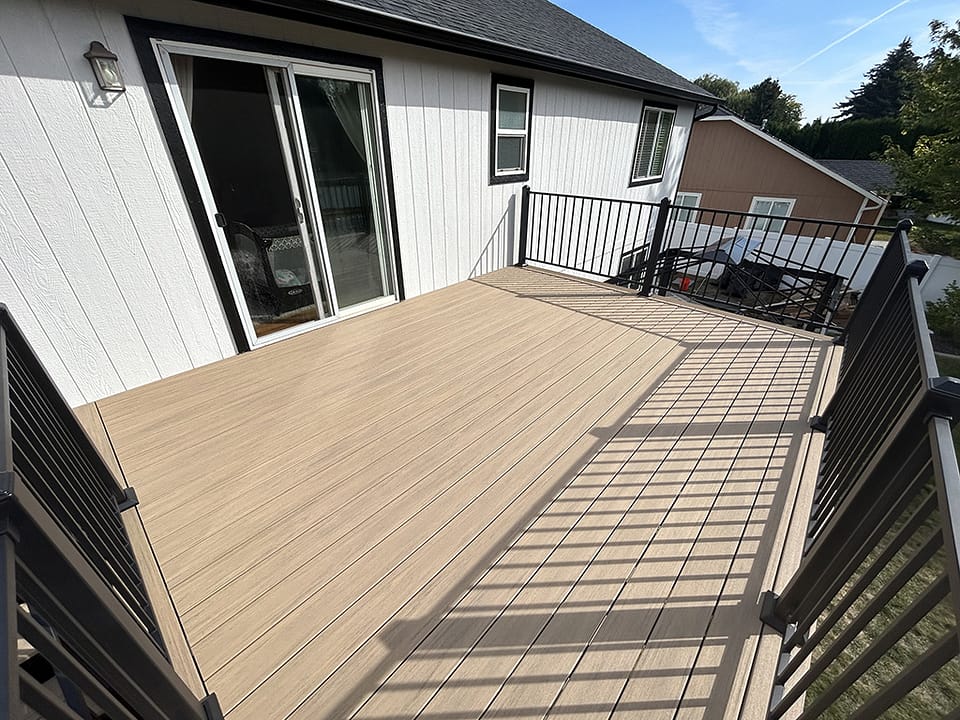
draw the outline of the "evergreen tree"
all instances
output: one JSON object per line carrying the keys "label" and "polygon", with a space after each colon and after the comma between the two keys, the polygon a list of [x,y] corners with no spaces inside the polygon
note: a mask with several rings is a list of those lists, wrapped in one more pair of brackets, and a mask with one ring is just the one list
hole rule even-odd
{"label": "evergreen tree", "polygon": [[915,131],[920,128],[934,128],[917,139],[912,155],[891,143],[884,158],[892,163],[896,171],[899,189],[906,195],[909,204],[922,212],[947,214],[960,219],[960,20],[953,27],[938,20],[930,24],[933,47],[919,71],[915,75],[915,93],[905,105],[901,117],[906,131]]}
{"label": "evergreen tree", "polygon": [[919,66],[919,59],[912,49],[911,39],[908,37],[887,54],[886,58],[867,72],[866,80],[858,89],[853,91],[848,99],[836,105],[835,108],[840,111],[837,117],[842,120],[868,119],[894,117],[898,116],[902,107],[909,99],[912,93],[913,77]]}

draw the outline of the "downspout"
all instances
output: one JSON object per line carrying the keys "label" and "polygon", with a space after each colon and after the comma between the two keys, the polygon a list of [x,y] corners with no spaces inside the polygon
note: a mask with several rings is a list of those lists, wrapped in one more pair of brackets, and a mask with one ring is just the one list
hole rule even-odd
{"label": "downspout", "polygon": [[[861,223],[863,215],[868,211],[880,209],[881,211],[878,215],[877,219],[879,220],[879,218],[889,201],[885,200],[871,207],[868,206],[870,201],[865,195],[854,221],[853,220],[855,226]],[[847,238],[847,242],[850,242],[853,238],[856,231],[856,227],[851,227]]]}
{"label": "downspout", "polygon": [[693,123],[711,116],[716,113],[719,108],[719,104],[710,105],[707,111],[700,115],[697,115],[697,110],[701,104],[697,103],[694,109],[694,114],[690,130],[687,137],[687,141],[684,146],[680,165],[681,169],[680,177],[678,177],[676,188],[673,194],[674,196],[671,200],[675,201],[677,192],[679,191],[682,181],[682,174],[685,167],[686,156],[693,131]]}

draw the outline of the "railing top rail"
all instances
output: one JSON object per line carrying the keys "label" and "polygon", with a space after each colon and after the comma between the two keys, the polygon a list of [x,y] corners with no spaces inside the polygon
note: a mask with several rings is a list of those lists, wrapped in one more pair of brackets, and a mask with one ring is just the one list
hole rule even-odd
{"label": "railing top rail", "polygon": [[[78,420],[56,384],[36,357],[32,347],[5,304],[0,303],[0,327],[6,336],[7,344],[12,340],[19,347],[25,350],[23,359],[29,363],[37,379],[43,384],[44,388],[55,400],[50,405],[59,415],[77,441],[85,456],[100,477],[119,501],[124,499],[124,489],[98,451],[84,428]],[[12,465],[8,468],[0,468],[8,470],[12,469]],[[7,461],[12,464],[12,457]]]}
{"label": "railing top rail", "polygon": [[556,197],[572,199],[619,203],[631,205],[636,205],[652,207],[660,207],[660,201],[643,201],[624,198],[619,198],[599,196],[589,196],[583,195],[530,190],[530,195],[545,197]]}
{"label": "railing top rail", "polygon": [[[704,213],[714,215],[725,215],[746,218],[786,220],[785,227],[790,224],[820,225],[828,227],[833,227],[881,232],[892,232],[897,228],[893,226],[859,223],[836,220],[827,220],[820,218],[753,213],[735,210],[703,207],[693,207],[671,204],[669,209],[677,209],[689,211],[693,213]],[[772,234],[790,234],[780,232]]]}

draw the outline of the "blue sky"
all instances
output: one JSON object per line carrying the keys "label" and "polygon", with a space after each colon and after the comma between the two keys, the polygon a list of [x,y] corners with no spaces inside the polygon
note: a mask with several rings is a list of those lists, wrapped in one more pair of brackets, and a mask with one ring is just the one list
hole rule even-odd
{"label": "blue sky", "polygon": [[906,35],[913,39],[915,52],[922,54],[929,49],[928,22],[934,18],[954,22],[960,15],[960,2],[936,0],[893,0],[867,1],[807,0],[800,2],[745,0],[663,0],[659,3],[642,0],[552,0],[563,7],[690,79],[708,71],[735,80],[745,88],[770,75],[779,79],[786,92],[796,95],[803,105],[806,120],[834,115],[833,106],[861,84],[864,73],[886,56]]}

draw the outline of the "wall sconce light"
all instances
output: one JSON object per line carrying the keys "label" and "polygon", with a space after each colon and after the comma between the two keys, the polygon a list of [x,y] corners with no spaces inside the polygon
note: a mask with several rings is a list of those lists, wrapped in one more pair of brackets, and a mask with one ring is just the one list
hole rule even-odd
{"label": "wall sconce light", "polygon": [[84,56],[91,64],[99,86],[102,90],[112,92],[123,92],[125,87],[118,63],[118,56],[98,41],[93,41]]}

